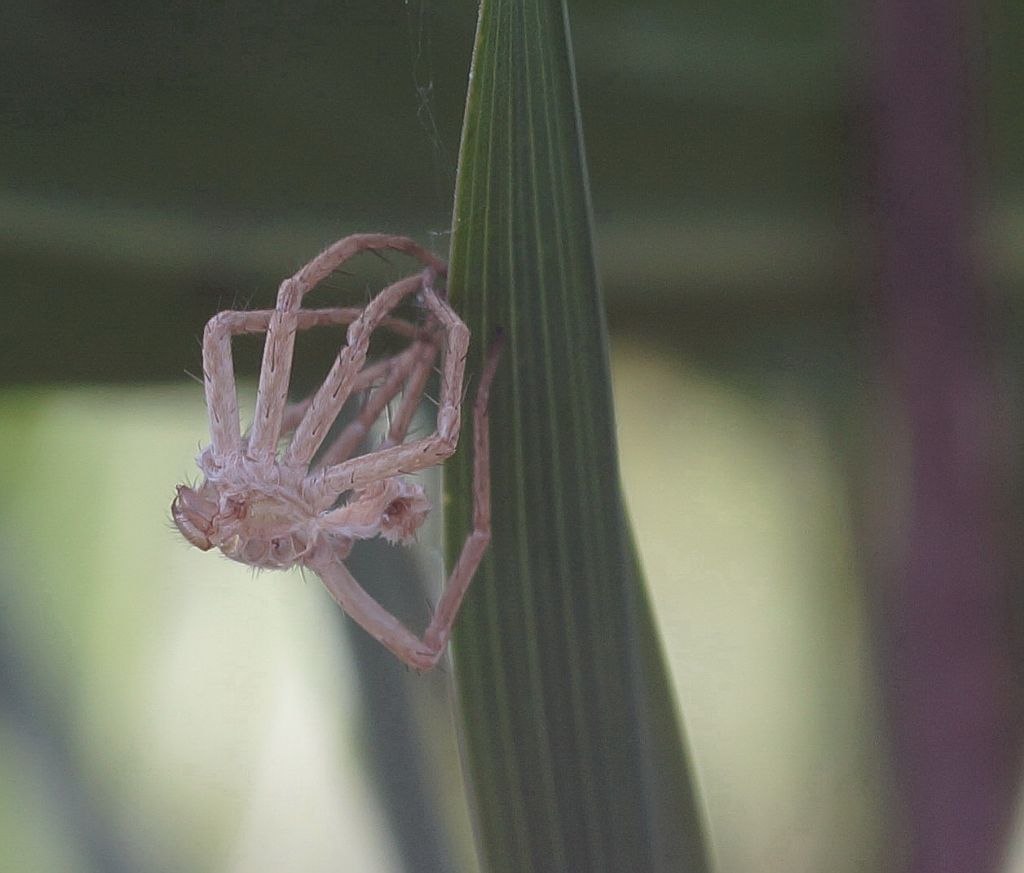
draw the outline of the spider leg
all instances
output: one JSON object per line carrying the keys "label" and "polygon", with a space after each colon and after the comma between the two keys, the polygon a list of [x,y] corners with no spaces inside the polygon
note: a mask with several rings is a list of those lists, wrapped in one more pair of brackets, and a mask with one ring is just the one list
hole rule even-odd
{"label": "spider leg", "polygon": [[395,417],[391,422],[382,447],[387,448],[401,443],[404,439],[413,417],[421,402],[427,382],[433,369],[438,350],[435,344],[424,344],[423,352],[405,385],[402,402]]}
{"label": "spider leg", "polygon": [[[313,399],[312,394],[302,400],[288,403],[285,408],[282,418],[281,437],[288,437],[293,433],[306,413]],[[353,392],[361,391],[370,387],[377,381],[387,375],[392,365],[392,359],[385,359],[368,366],[361,371],[353,385]],[[416,327],[407,322],[400,322],[412,331],[409,335],[415,336]],[[357,316],[361,310],[353,310]]]}
{"label": "spider leg", "polygon": [[204,331],[202,348],[204,384],[213,456],[218,460],[233,452],[240,451],[242,445],[241,438],[236,385],[231,347],[231,337],[245,333],[257,333],[266,329],[270,314],[265,311],[241,312],[226,311],[213,316],[207,323]]}
{"label": "spider leg", "polygon": [[413,669],[426,670],[435,666],[448,641],[454,621],[475,572],[486,550],[491,537],[488,414],[489,392],[501,354],[501,341],[496,341],[491,347],[481,378],[474,409],[474,508],[473,529],[464,545],[433,618],[422,639],[416,636],[362,588],[337,556],[328,548],[320,548],[305,563],[318,574],[337,603],[369,633]]}
{"label": "spider leg", "polygon": [[328,431],[351,393],[355,379],[365,363],[372,333],[393,308],[423,285],[423,276],[418,274],[401,280],[389,286],[368,303],[358,318],[349,325],[347,336],[347,343],[340,351],[323,384],[314,395],[310,408],[296,430],[291,443],[285,451],[282,461],[285,465],[307,466],[325,438]]}
{"label": "spider leg", "polygon": [[[405,428],[419,400],[419,394],[426,377],[420,378],[421,373],[428,374],[437,349],[431,343],[417,342],[407,349],[382,363],[389,365],[384,382],[371,393],[359,415],[346,426],[318,461],[316,467],[333,466],[349,458],[359,446],[374,423],[398,393],[405,389],[405,396],[397,418],[389,430],[387,439],[392,440],[399,419],[405,418]],[[406,415],[405,410],[412,400],[411,409]],[[404,436],[404,428],[398,439]]]}
{"label": "spider leg", "polygon": [[463,379],[470,331],[450,306],[429,284],[424,284],[423,299],[444,331],[444,355],[440,400],[435,431],[429,437],[393,446],[322,469],[307,481],[308,496],[315,501],[401,473],[411,473],[440,463],[455,451],[459,434]]}
{"label": "spider leg", "polygon": [[[276,310],[255,310],[251,311],[224,311],[212,317],[206,325],[203,338],[203,371],[210,430],[214,456],[219,458],[242,447],[238,409],[237,394],[231,350],[231,338],[237,335],[266,332]],[[315,310],[302,310],[297,314],[296,330],[304,330],[315,326],[349,324],[359,317],[363,310],[358,308],[326,308]],[[418,327],[402,319],[389,318],[382,321],[382,326],[401,336],[416,337],[420,331]]]}
{"label": "spider leg", "polygon": [[324,554],[307,560],[307,565],[319,575],[332,597],[352,619],[405,663],[414,669],[425,670],[433,667],[437,658],[422,641],[362,588],[341,560],[335,556]]}
{"label": "spider leg", "polygon": [[504,334],[499,334],[492,343],[480,380],[474,407],[473,508],[473,527],[463,546],[432,619],[423,636],[424,644],[438,657],[445,648],[455,620],[469,586],[491,539],[491,519],[489,431],[489,395],[504,343]]}
{"label": "spider leg", "polygon": [[287,404],[282,415],[281,435],[284,436],[291,434],[298,425],[308,408],[312,399],[312,395],[300,401]]}
{"label": "spider leg", "polygon": [[429,268],[443,274],[445,266],[430,253],[411,240],[403,237],[375,234],[361,234],[347,237],[331,245],[292,276],[282,282],[278,292],[277,305],[267,327],[267,336],[261,367],[255,415],[248,450],[253,458],[269,457],[273,455],[280,437],[283,413],[285,407],[299,313],[303,297],[344,262],[364,250],[393,249],[416,257]]}

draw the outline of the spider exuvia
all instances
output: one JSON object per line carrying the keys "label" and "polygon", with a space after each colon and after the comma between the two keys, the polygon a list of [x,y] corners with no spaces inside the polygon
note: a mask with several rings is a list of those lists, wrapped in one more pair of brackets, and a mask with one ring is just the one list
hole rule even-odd
{"label": "spider exuvia", "polygon": [[[490,541],[490,490],[487,398],[500,356],[501,337],[496,337],[487,354],[474,402],[473,525],[424,636],[417,637],[363,589],[343,564],[355,541],[380,536],[392,542],[409,542],[432,508],[422,488],[405,476],[445,461],[456,449],[460,428],[464,372],[470,333],[437,286],[446,266],[411,239],[363,233],[336,242],[281,284],[274,310],[220,312],[207,323],[203,339],[203,369],[211,442],[196,459],[204,478],[195,488],[180,484],[170,510],[175,523],[187,540],[204,551],[215,547],[234,560],[259,568],[307,567],[320,577],[335,600],[353,619],[409,666],[422,671],[434,667],[443,652],[461,602]],[[419,259],[424,269],[385,288],[363,308],[301,309],[303,297],[348,259],[364,250],[394,249]],[[301,403],[286,403],[296,332],[316,326],[348,324],[347,339],[318,391]],[[230,341],[237,334],[266,332],[254,418],[249,434],[241,433]],[[438,355],[443,361],[435,432],[425,438],[407,439],[408,429]],[[367,365],[371,334],[380,327],[409,340],[403,351]],[[353,457],[369,430],[401,394],[380,447]],[[354,394],[364,395],[359,411],[322,452],[320,448],[345,402]],[[389,315],[402,300],[416,294],[425,312],[418,324]],[[282,437],[291,437],[279,452]]]}

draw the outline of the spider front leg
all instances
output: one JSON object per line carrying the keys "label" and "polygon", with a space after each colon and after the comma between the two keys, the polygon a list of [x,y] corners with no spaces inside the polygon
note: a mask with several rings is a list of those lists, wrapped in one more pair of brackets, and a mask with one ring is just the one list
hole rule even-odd
{"label": "spider front leg", "polygon": [[213,457],[219,462],[231,453],[240,451],[242,447],[235,376],[231,348],[232,336],[247,333],[256,333],[265,331],[271,315],[268,311],[243,312],[225,311],[213,316],[205,327],[202,343],[204,383]]}
{"label": "spider front leg", "polygon": [[[316,468],[334,466],[351,457],[385,409],[399,393],[403,394],[402,402],[385,438],[384,446],[393,445],[402,440],[421,398],[432,364],[437,352],[433,343],[418,341],[400,353],[384,361],[383,382],[370,393],[356,418],[347,425],[317,461]],[[359,383],[368,370],[362,370],[353,391],[359,390]]]}
{"label": "spider front leg", "polygon": [[422,638],[416,636],[365,591],[346,568],[340,557],[323,546],[306,559],[306,565],[319,575],[334,599],[356,622],[412,669],[427,670],[435,666],[446,646],[462,601],[491,539],[489,437],[488,405],[490,389],[502,351],[503,337],[499,335],[492,344],[481,377],[474,406],[474,443],[473,528],[464,545],[431,621]]}
{"label": "spider front leg", "polygon": [[[313,394],[300,401],[288,403],[283,411],[280,433],[281,437],[290,437],[304,418],[313,400]],[[392,359],[387,359],[373,364],[364,368],[353,382],[353,392],[359,392],[372,386],[377,380],[386,376],[393,368]],[[400,319],[387,319],[382,325],[398,335],[415,339],[418,334],[418,327]],[[343,310],[300,310],[300,317],[313,313],[333,312],[338,314],[333,324],[352,323],[361,313],[362,309],[345,309]]]}
{"label": "spider front leg", "polygon": [[358,318],[349,325],[346,344],[338,354],[323,384],[315,393],[309,408],[299,425],[283,457],[283,464],[303,467],[309,464],[350,395],[368,354],[370,338],[375,330],[401,301],[421,287],[423,280],[421,275],[406,277],[386,288],[366,306]]}
{"label": "spider front leg", "polygon": [[[220,459],[242,448],[236,386],[231,347],[233,336],[266,332],[279,310],[255,310],[251,311],[222,311],[209,320],[204,331],[202,348],[204,381],[213,456]],[[299,332],[313,327],[350,324],[364,312],[359,308],[325,308],[313,310],[301,310],[295,314],[294,329]],[[280,411],[278,428],[286,432],[295,428],[310,400]],[[417,330],[415,326],[399,319],[384,319],[382,325],[398,335],[415,337]],[[287,387],[288,373],[284,371],[285,391]],[[362,387],[358,379],[355,387]],[[364,374],[370,375],[369,367]]]}
{"label": "spider front leg", "polygon": [[[365,391],[371,392],[372,399],[360,413],[358,419],[349,424],[317,461],[317,467],[339,462],[348,458],[362,437],[356,438],[356,433],[361,430],[365,433],[372,421],[364,421],[371,413],[371,402],[378,417],[382,409],[404,386],[400,383],[390,390],[389,385],[395,381],[397,376],[411,369],[419,350],[410,347],[396,355],[366,366],[352,382],[351,393],[356,394]],[[306,415],[315,397],[311,394],[302,400],[287,404],[282,415],[281,438],[290,438]],[[415,327],[405,322],[400,323],[411,330],[398,334],[415,338],[417,334]],[[379,387],[373,387],[382,379],[384,383]]]}
{"label": "spider front leg", "polygon": [[[295,319],[305,295],[351,257],[365,250],[393,249],[415,257],[429,269],[443,274],[445,267],[435,256],[408,238],[379,234],[357,234],[342,239],[330,246],[281,284],[274,313],[269,322],[259,380],[256,408],[248,451],[253,458],[269,458],[275,453],[280,436],[283,413],[287,402],[288,376],[291,370],[296,326]],[[311,436],[304,433],[299,448],[304,448]],[[311,451],[302,463],[308,463],[316,447]],[[287,462],[294,462],[298,457],[293,455],[287,458]],[[321,432],[315,446],[324,438]],[[355,374],[347,371],[349,378]]]}
{"label": "spider front leg", "polygon": [[308,497],[315,502],[330,500],[333,496],[400,473],[412,473],[441,463],[455,451],[460,430],[462,397],[465,363],[469,341],[469,330],[450,306],[429,284],[424,284],[422,298],[444,333],[444,354],[440,399],[435,430],[429,437],[396,445],[321,470],[307,482]]}

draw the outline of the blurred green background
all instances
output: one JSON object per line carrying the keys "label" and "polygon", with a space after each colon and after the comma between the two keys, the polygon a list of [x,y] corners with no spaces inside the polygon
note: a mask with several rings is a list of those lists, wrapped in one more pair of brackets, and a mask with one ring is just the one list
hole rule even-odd
{"label": "blurred green background", "polygon": [[[206,433],[198,344],[205,319],[221,308],[270,305],[278,282],[330,241],[357,230],[408,233],[444,253],[476,4],[355,0],[328,4],[8,4],[0,13],[0,554],[0,870],[69,871],[473,870],[472,851],[449,714],[448,676],[413,676],[354,632],[311,577],[259,574],[187,548],[170,526],[168,504]],[[862,510],[886,484],[876,470],[879,386],[863,292],[872,274],[865,182],[864,49],[858,8],[809,0],[784,5],[655,1],[574,3],[570,8],[610,330],[622,464],[629,505],[688,733],[719,871],[881,871],[898,869],[886,739],[874,676]],[[979,13],[978,260],[999,316],[993,359],[1017,409],[1024,254],[1024,118],[1019,111],[1024,6],[1003,0]],[[425,575],[430,593],[444,576],[436,536],[409,554],[365,550],[357,572],[387,600],[405,577]],[[370,262],[337,279],[319,298],[356,303],[403,266]],[[333,354],[326,340],[299,344],[296,386],[311,388]],[[252,401],[259,344],[238,344],[242,402]],[[424,593],[414,585],[409,614],[425,615]]]}

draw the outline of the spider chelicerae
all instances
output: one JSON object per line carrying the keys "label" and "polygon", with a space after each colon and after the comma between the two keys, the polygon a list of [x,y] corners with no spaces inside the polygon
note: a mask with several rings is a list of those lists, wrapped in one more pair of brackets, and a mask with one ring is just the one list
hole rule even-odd
{"label": "spider chelicerae", "polygon": [[[462,601],[491,536],[488,424],[488,395],[500,356],[501,336],[496,336],[488,351],[474,401],[473,526],[423,637],[416,636],[360,586],[343,563],[356,541],[380,536],[394,543],[409,543],[432,507],[422,488],[406,475],[442,463],[455,451],[460,431],[464,376],[470,332],[448,303],[440,286],[446,265],[410,239],[391,235],[359,234],[337,241],[281,284],[274,310],[220,312],[207,323],[203,339],[203,369],[211,442],[196,459],[204,478],[197,486],[179,485],[171,509],[173,520],[189,542],[203,550],[218,548],[231,559],[259,568],[307,567],[318,575],[339,605],[362,627],[408,665],[421,671],[434,667],[443,652]],[[303,297],[348,259],[365,250],[396,250],[418,259],[424,269],[385,288],[363,308],[302,309]],[[289,404],[287,398],[296,332],[320,325],[348,325],[347,338],[320,388],[303,402]],[[253,424],[246,436],[241,433],[231,348],[232,336],[266,332]],[[408,430],[438,356],[442,358],[436,429],[428,437],[409,439]],[[408,341],[400,352],[367,364],[370,338],[380,328]],[[348,398],[361,396],[361,407],[324,449],[324,442]],[[382,415],[389,420],[383,442],[371,451],[353,456]],[[424,313],[417,323],[390,315],[403,300],[416,296]]]}

